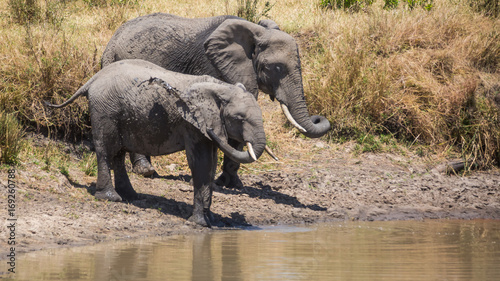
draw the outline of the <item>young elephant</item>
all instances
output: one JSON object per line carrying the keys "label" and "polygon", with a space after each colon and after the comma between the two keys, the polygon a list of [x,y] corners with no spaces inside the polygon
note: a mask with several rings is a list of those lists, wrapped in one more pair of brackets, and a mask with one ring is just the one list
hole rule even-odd
{"label": "young elephant", "polygon": [[[194,189],[194,206],[193,213],[189,220],[209,227],[213,218],[210,212],[211,199],[215,170],[217,162],[217,147],[233,160],[239,163],[248,163],[257,160],[265,149],[266,139],[263,127],[261,110],[254,98],[242,85],[231,85],[208,76],[195,76],[177,73],[166,70],[152,63],[140,60],[123,60],[109,65],[97,73],[68,100],[60,105],[46,104],[57,109],[66,106],[80,96],[84,95],[88,96],[93,138],[98,162],[98,171],[95,197],[101,199],[116,201],[137,199],[137,195],[130,183],[124,164],[125,151],[157,156],[186,150],[187,160],[192,173]],[[246,143],[248,151],[239,151],[228,145],[228,139]],[[111,181],[110,169],[114,170],[116,191]]]}

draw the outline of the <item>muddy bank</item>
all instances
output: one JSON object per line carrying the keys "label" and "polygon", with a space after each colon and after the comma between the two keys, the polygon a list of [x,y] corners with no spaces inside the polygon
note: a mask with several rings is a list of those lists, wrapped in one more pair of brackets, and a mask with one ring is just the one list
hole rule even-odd
{"label": "muddy bank", "polygon": [[[255,165],[242,168],[243,189],[217,187],[214,193],[212,209],[216,218],[229,227],[251,225],[290,224],[345,220],[395,220],[448,218],[453,219],[470,219],[477,218],[500,219],[500,173],[498,169],[461,176],[444,174],[415,156],[404,156],[389,154],[363,154],[353,157],[350,145],[336,146],[315,140],[296,139],[299,150],[289,149],[280,151],[280,156],[288,161],[272,164],[270,159],[263,157]],[[212,231],[185,222],[192,210],[193,195],[189,173],[182,169],[161,169],[154,178],[145,178],[131,174],[131,182],[140,195],[140,199],[129,203],[104,202],[95,200],[92,194],[95,190],[96,176],[86,176],[78,166],[79,158],[71,159],[67,176],[52,170],[45,170],[37,163],[25,163],[16,168],[16,249],[17,253],[53,247],[84,245],[102,241]],[[2,221],[7,222],[8,168],[3,167],[0,175],[2,206]],[[7,238],[9,230],[4,226],[0,231],[0,237]],[[299,147],[307,148],[310,153],[304,153]],[[6,250],[2,248],[2,259]]]}

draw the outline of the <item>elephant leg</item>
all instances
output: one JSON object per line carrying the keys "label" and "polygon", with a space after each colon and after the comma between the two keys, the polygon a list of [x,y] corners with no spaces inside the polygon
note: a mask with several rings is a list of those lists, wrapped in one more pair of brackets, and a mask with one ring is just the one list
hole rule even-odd
{"label": "elephant leg", "polygon": [[126,169],[124,162],[125,158],[125,151],[121,151],[113,158],[113,166],[115,182],[115,188],[117,193],[125,200],[130,201],[137,200],[138,196],[136,192],[133,188],[130,182]]}
{"label": "elephant leg", "polygon": [[[235,162],[225,155],[224,154],[224,158],[222,168],[222,174],[218,178],[215,183],[220,186],[225,186],[229,188],[235,188],[239,189],[243,187],[243,185],[237,173],[240,167],[240,163]],[[233,140],[229,139],[228,143],[233,147],[241,151],[243,148],[244,144],[238,142]]]}
{"label": "elephant leg", "polygon": [[97,199],[106,200],[117,202],[122,201],[122,199],[118,193],[115,190],[112,184],[111,173],[110,174],[111,166],[110,159],[112,158],[106,152],[104,148],[100,145],[96,145],[96,153],[98,165],[98,171],[95,196]]}
{"label": "elephant leg", "polygon": [[133,172],[142,176],[147,177],[153,175],[155,171],[154,167],[149,163],[151,163],[150,156],[146,156],[141,154],[131,153],[130,154],[130,159],[133,165]]}
{"label": "elephant leg", "polygon": [[194,194],[193,213],[188,220],[203,226],[212,227],[213,216],[210,210],[212,200],[213,186],[213,182],[217,160],[217,147],[210,142],[202,142],[194,145],[190,148],[186,147],[186,153],[188,157],[188,163],[192,173],[193,180]]}

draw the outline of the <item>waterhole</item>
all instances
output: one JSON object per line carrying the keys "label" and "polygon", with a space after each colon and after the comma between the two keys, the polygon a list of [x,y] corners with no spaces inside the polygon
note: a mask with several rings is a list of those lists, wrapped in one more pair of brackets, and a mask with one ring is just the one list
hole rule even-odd
{"label": "waterhole", "polygon": [[33,252],[19,255],[17,262],[17,271],[13,280],[218,280],[500,280],[500,221],[484,220],[460,221],[430,220],[426,221],[346,222],[299,226],[254,227],[240,230],[214,230],[207,234],[184,235],[111,243],[102,243],[91,246]]}

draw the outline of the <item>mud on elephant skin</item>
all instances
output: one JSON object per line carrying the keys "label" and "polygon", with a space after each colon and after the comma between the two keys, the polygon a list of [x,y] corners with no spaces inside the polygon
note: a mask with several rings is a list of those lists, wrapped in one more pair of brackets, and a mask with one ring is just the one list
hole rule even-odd
{"label": "mud on elephant skin", "polygon": [[[310,116],[305,102],[299,53],[297,44],[293,37],[279,29],[278,25],[273,20],[264,20],[256,24],[234,16],[220,16],[205,18],[190,19],[169,14],[155,13],[130,20],[118,28],[110,40],[103,54],[101,62],[103,67],[115,61],[126,59],[141,59],[149,61],[176,72],[198,75],[202,74],[212,76],[232,84],[241,83],[257,98],[259,89],[280,102],[284,113],[290,122],[305,135],[313,138],[323,136],[330,128],[330,122],[322,116]],[[238,164],[225,159],[221,184],[228,186],[241,184],[237,176]],[[151,171],[152,168],[143,156],[132,161],[144,164],[144,171]],[[241,143],[233,142],[232,147],[239,147]]]}
{"label": "mud on elephant skin", "polygon": [[[125,152],[132,152],[155,156],[173,153],[182,150],[186,150],[187,160],[192,173],[194,190],[194,198],[193,213],[189,220],[209,227],[213,220],[210,209],[217,158],[217,148],[221,149],[227,157],[238,163],[249,163],[257,160],[265,149],[266,139],[263,127],[261,110],[253,96],[241,84],[235,85],[228,84],[209,76],[196,76],[177,73],[166,70],[152,63],[141,60],[125,60],[108,65],[96,74],[69,99],[61,105],[46,104],[57,109],[66,106],[82,95],[88,96],[93,138],[98,162],[98,171],[95,197],[112,201],[133,200],[138,197],[129,180],[124,163]],[[228,139],[247,144],[248,150],[245,152],[234,149],[228,143]],[[114,169],[115,189],[111,180],[110,169]]]}

